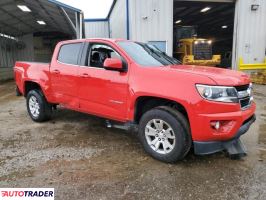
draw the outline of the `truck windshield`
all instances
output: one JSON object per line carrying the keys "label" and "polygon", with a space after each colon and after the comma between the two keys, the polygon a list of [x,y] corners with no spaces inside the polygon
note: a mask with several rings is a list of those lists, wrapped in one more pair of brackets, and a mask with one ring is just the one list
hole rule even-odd
{"label": "truck windshield", "polygon": [[180,61],[177,60],[167,55],[156,47],[155,46],[143,43],[127,41],[119,41],[118,44],[137,64],[144,66],[163,66],[180,64]]}

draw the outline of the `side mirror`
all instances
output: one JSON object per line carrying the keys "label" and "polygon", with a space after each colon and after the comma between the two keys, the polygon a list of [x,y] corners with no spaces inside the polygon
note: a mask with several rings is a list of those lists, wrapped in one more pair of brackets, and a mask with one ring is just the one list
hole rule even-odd
{"label": "side mirror", "polygon": [[123,65],[121,60],[116,58],[106,58],[104,62],[104,68],[107,69],[114,70],[123,71]]}

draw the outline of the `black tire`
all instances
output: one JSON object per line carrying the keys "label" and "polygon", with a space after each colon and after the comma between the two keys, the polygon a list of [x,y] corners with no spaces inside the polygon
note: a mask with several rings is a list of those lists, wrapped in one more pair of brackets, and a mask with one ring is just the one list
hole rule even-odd
{"label": "black tire", "polygon": [[[178,111],[170,107],[165,106],[161,106],[150,110],[145,113],[141,118],[139,126],[139,138],[146,152],[156,159],[165,162],[169,163],[173,163],[179,160],[181,160],[186,156],[189,151],[191,147],[191,141],[190,129],[189,124],[186,118]],[[146,138],[145,133],[145,128],[148,123],[154,119],[160,119],[167,123],[172,127],[173,133],[175,137],[175,145],[169,153],[162,154],[157,152],[150,147]]]}
{"label": "black tire", "polygon": [[[39,90],[32,90],[28,92],[26,102],[27,106],[27,110],[32,120],[36,122],[42,122],[46,121],[50,119],[52,114],[52,105],[48,103],[45,97],[41,91]],[[29,103],[31,98],[36,99],[37,102],[39,106],[39,114],[35,114],[31,111]]]}

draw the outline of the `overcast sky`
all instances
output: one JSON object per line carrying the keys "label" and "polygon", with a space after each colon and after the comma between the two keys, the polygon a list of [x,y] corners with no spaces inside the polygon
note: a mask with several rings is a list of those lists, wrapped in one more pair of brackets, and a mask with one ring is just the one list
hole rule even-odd
{"label": "overcast sky", "polygon": [[72,6],[81,10],[84,12],[84,17],[85,19],[90,18],[105,18],[107,15],[112,4],[113,0],[57,0],[68,5]]}

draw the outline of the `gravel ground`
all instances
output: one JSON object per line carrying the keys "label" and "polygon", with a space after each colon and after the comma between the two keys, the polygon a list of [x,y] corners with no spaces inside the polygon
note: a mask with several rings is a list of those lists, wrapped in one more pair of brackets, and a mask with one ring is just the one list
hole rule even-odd
{"label": "gravel ground", "polygon": [[34,123],[26,113],[25,98],[14,96],[14,82],[0,83],[0,187],[55,187],[56,199],[64,200],[77,199],[201,199],[266,199],[266,86],[255,85],[255,100],[257,104],[257,120],[250,130],[242,138],[248,150],[248,156],[240,160],[230,160],[222,153],[206,156],[195,156],[191,151],[184,161],[173,164],[166,164],[153,159],[145,154],[140,144],[134,135],[120,130],[106,128],[103,119],[90,116],[72,111],[61,109],[57,110],[51,121],[44,123]]}

